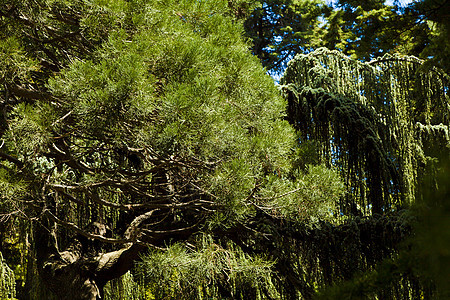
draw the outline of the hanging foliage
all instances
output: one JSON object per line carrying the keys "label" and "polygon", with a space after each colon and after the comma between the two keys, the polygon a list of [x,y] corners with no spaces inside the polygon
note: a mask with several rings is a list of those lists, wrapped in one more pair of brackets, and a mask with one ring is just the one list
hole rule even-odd
{"label": "hanging foliage", "polygon": [[0,298],[3,299],[14,299],[15,297],[15,276],[13,270],[8,266],[4,260],[1,251],[0,253]]}
{"label": "hanging foliage", "polygon": [[[366,217],[356,217],[348,220],[339,225],[326,221],[321,221],[314,223],[300,223],[283,219],[265,217],[261,215],[256,215],[253,223],[260,222],[253,233],[245,234],[240,233],[232,236],[233,241],[247,253],[266,256],[274,262],[270,279],[275,289],[279,295],[273,298],[267,297],[267,299],[314,299],[318,292],[337,283],[345,281],[364,273],[373,271],[384,258],[395,258],[401,243],[411,235],[411,224],[415,221],[415,217],[405,212],[399,212],[386,215],[374,215]],[[405,278],[404,284],[396,286],[387,286],[376,291],[380,297],[377,299],[396,299],[388,295],[408,294],[414,289],[421,291],[420,287],[416,288],[409,285],[409,279],[418,280],[409,274]],[[344,299],[335,294],[335,299]],[[264,285],[267,289],[270,285]]]}
{"label": "hanging foliage", "polygon": [[281,81],[283,90],[288,100],[288,119],[300,133],[300,146],[309,140],[320,141],[319,152],[328,164],[338,166],[347,188],[347,197],[342,203],[342,212],[357,214],[381,213],[411,202],[414,198],[422,173],[428,168],[434,139],[439,139],[439,149],[448,149],[450,142],[448,134],[450,114],[448,91],[449,76],[435,68],[427,69],[422,66],[422,61],[414,57],[406,57],[387,55],[367,63],[353,60],[339,52],[321,48],[307,55],[297,55],[290,63]]}
{"label": "hanging foliage", "polygon": [[155,299],[222,299],[226,296],[226,299],[276,299],[280,297],[271,281],[273,262],[269,261],[262,255],[249,256],[233,243],[224,239],[214,241],[213,236],[196,236],[201,246],[199,249],[176,243],[164,252],[154,251],[145,256],[138,269],[138,273],[142,276],[147,287]]}
{"label": "hanging foliage", "polygon": [[146,292],[140,282],[136,281],[134,275],[129,271],[121,277],[111,280],[105,285],[104,292],[104,298],[107,300],[141,300],[148,299],[146,296]]}

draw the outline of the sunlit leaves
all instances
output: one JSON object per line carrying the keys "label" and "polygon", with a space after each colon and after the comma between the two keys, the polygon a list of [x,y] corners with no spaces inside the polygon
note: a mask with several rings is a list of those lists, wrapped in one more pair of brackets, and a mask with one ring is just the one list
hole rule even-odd
{"label": "sunlit leaves", "polygon": [[3,82],[5,80],[18,81],[30,79],[30,72],[39,70],[37,64],[35,60],[29,56],[27,56],[21,45],[20,41],[15,38],[10,36],[4,39],[0,39],[0,78]]}
{"label": "sunlit leaves", "polygon": [[219,297],[224,291],[220,290],[220,286],[236,297],[241,297],[246,294],[252,294],[261,296],[261,291],[276,296],[273,285],[270,279],[270,275],[273,263],[259,256],[252,257],[244,253],[231,242],[223,246],[214,242],[211,237],[205,236],[199,244],[195,252],[182,245],[174,245],[164,252],[155,251],[144,257],[143,262],[140,266],[139,272],[156,298],[182,296],[187,299],[203,299],[203,297]]}
{"label": "sunlit leaves", "polygon": [[15,111],[11,114],[14,116],[9,123],[9,129],[5,135],[5,141],[8,146],[11,153],[21,159],[35,157],[43,148],[50,138],[50,133],[48,128],[51,124],[52,116],[45,114],[53,111],[47,104],[43,103],[36,105],[21,103],[15,107]]}

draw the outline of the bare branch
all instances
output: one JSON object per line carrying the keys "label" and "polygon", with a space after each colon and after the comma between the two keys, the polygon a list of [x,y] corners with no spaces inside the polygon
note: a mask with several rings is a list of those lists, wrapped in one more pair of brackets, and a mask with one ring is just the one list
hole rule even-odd
{"label": "bare branch", "polygon": [[[211,201],[198,199],[187,202],[179,203],[118,203],[112,202],[102,199],[94,193],[88,192],[91,199],[98,204],[126,211],[130,211],[142,209],[170,209],[174,208],[203,207],[213,207],[217,205],[215,202]],[[67,189],[71,190],[78,189],[83,190],[88,188],[84,188],[77,186],[70,186],[55,184],[49,184],[48,187],[52,188],[60,193],[61,195],[78,204],[85,205],[86,203],[78,199],[72,195],[66,192]],[[149,195],[154,201],[161,200],[167,200],[171,198],[175,198],[176,194],[170,196],[155,196]]]}
{"label": "bare branch", "polygon": [[167,230],[156,230],[142,229],[142,232],[149,235],[165,235],[177,233],[185,232],[193,229],[198,226],[198,224],[201,222],[197,222],[197,223],[191,226],[187,227],[180,228]]}
{"label": "bare branch", "polygon": [[38,100],[53,101],[57,103],[61,101],[50,94],[34,90],[31,90],[16,86],[8,86],[8,88],[15,96],[33,100]]}
{"label": "bare branch", "polygon": [[157,210],[153,210],[148,212],[147,212],[135,218],[130,224],[125,233],[125,237],[130,240],[135,241],[138,235],[139,231],[139,226],[145,221],[152,217],[153,215]]}
{"label": "bare branch", "polygon": [[13,163],[20,168],[22,168],[24,167],[24,163],[18,159],[14,157],[0,151],[0,159],[2,160],[6,160]]}
{"label": "bare branch", "polygon": [[74,223],[62,220],[55,216],[51,211],[47,209],[43,213],[50,217],[49,218],[60,225],[73,231],[87,238],[92,239],[98,240],[105,243],[114,244],[124,244],[129,243],[132,241],[128,239],[121,239],[109,238],[96,234],[89,233],[85,231],[79,227],[75,224]]}

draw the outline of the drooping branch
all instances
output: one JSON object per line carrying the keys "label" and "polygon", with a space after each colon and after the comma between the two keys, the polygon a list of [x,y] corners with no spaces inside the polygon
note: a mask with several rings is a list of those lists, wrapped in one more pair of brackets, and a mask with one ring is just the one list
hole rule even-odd
{"label": "drooping branch", "polygon": [[[219,236],[230,238],[248,254],[269,255],[276,262],[275,267],[277,271],[273,278],[279,285],[279,291],[289,295],[299,293],[303,299],[314,299],[315,290],[331,283],[349,279],[361,272],[369,271],[383,259],[392,255],[396,252],[400,244],[410,237],[415,218],[398,213],[357,218],[344,222],[340,225],[324,222],[313,224],[300,224],[273,217],[261,212],[255,216],[253,220],[245,226],[234,228],[224,232],[218,232]],[[392,293],[398,290],[410,291],[411,287],[405,286],[395,286],[391,291],[388,287],[385,293]],[[268,227],[271,231],[266,231]]]}
{"label": "drooping branch", "polygon": [[[320,153],[328,163],[333,164],[340,170],[352,199],[349,203],[359,202],[360,210],[367,212],[381,212],[395,203],[399,204],[412,201],[416,192],[418,177],[424,165],[423,142],[418,139],[417,123],[432,126],[442,123],[444,127],[450,124],[450,104],[448,96],[449,76],[435,68],[430,69],[422,68],[423,61],[413,57],[400,57],[387,55],[369,63],[364,63],[351,59],[337,51],[331,51],[323,48],[306,55],[298,55],[290,62],[282,81],[282,87],[288,100],[288,119],[299,131],[303,142],[313,140],[321,142]],[[403,201],[391,201],[396,198]]]}

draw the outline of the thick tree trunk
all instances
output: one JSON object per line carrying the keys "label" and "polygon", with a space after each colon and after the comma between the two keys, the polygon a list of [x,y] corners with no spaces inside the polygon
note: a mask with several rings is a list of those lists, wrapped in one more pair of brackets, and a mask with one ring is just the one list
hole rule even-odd
{"label": "thick tree trunk", "polygon": [[37,242],[36,249],[38,270],[41,278],[44,283],[55,295],[58,299],[65,300],[92,300],[103,299],[103,287],[107,282],[124,274],[131,269],[134,260],[137,259],[139,254],[145,247],[138,245],[132,245],[118,250],[105,253],[93,253],[92,250],[86,252],[86,244],[90,241],[80,238],[76,239],[63,251],[58,251],[52,238],[47,230],[42,227],[37,230]]}

